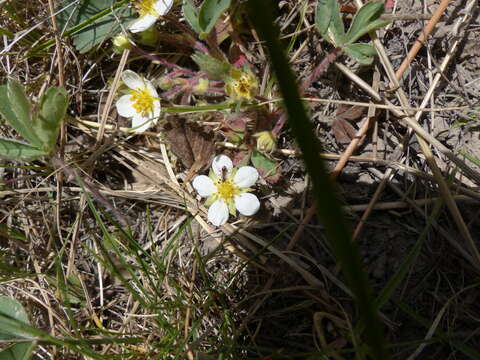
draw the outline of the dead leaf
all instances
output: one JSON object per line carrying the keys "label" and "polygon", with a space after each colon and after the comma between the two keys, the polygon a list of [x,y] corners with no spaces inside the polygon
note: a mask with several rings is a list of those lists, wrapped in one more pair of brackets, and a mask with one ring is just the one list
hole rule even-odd
{"label": "dead leaf", "polygon": [[332,122],[331,129],[336,140],[338,144],[344,145],[348,145],[355,136],[356,130],[348,121],[341,118],[337,118]]}
{"label": "dead leaf", "polygon": [[177,116],[169,116],[163,130],[163,134],[170,145],[172,151],[179,159],[185,167],[189,169],[185,181],[187,181],[197,172],[202,170],[208,166],[215,152],[214,134],[212,130],[193,121],[188,122],[184,119]]}
{"label": "dead leaf", "polygon": [[351,106],[343,104],[340,104],[336,112],[336,118],[339,119],[337,118],[348,120],[355,120],[360,119],[364,111],[364,107],[356,105]]}

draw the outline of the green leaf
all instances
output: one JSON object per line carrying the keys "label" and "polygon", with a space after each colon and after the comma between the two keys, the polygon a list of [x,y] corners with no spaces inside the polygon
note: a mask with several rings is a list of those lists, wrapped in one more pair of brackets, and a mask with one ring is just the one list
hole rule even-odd
{"label": "green leaf", "polygon": [[222,13],[230,7],[231,0],[205,0],[202,4],[200,10],[198,14],[198,22],[202,32],[208,34],[212,30]]}
{"label": "green leaf", "polygon": [[68,104],[68,95],[66,90],[61,87],[52,87],[45,93],[40,102],[39,107],[39,112],[33,124],[33,128],[41,142],[41,149],[48,153],[54,149],[61,123],[65,116]]}
{"label": "green leaf", "polygon": [[9,160],[19,160],[28,161],[36,159],[48,154],[42,150],[27,143],[17,140],[4,138],[0,138],[0,157]]}
{"label": "green leaf", "polygon": [[361,7],[355,16],[350,27],[346,36],[346,42],[350,44],[353,43],[361,37],[369,32],[380,28],[385,26],[390,22],[379,19],[384,11],[384,2],[373,1],[375,2],[370,2]]}
{"label": "green leaf", "polygon": [[224,61],[220,61],[208,55],[198,52],[191,57],[199,67],[201,71],[205,72],[209,77],[210,79],[217,80],[222,80],[229,75],[229,70],[230,72],[231,65]]}
{"label": "green leaf", "polygon": [[[21,323],[29,325],[29,323],[27,315],[21,304],[13,298],[5,297],[0,297],[0,341],[5,342],[19,340],[29,339],[31,336],[21,330]],[[29,359],[35,345],[35,341],[24,341],[13,345],[0,352],[0,360],[22,360]]]}
{"label": "green leaf", "polygon": [[33,350],[37,342],[32,341],[30,342],[24,342],[15,344],[11,346],[0,352],[0,360],[25,360],[30,359]]}
{"label": "green leaf", "polygon": [[354,58],[358,60],[361,64],[368,65],[373,62],[373,58],[376,54],[376,51],[372,44],[368,44],[359,43],[347,45],[344,49],[345,53]]}
{"label": "green leaf", "polygon": [[31,127],[31,106],[21,85],[14,80],[9,79],[7,85],[0,86],[0,113],[11,126],[24,138],[34,145],[40,144],[39,140],[36,136]]}
{"label": "green leaf", "polygon": [[192,0],[184,0],[182,9],[184,17],[188,23],[197,34],[199,34],[202,32],[202,28],[200,26],[198,16],[199,16],[198,11],[194,5],[193,6]]}
{"label": "green leaf", "polygon": [[[112,0],[81,0],[77,6],[67,6],[77,2],[77,0],[65,0],[60,4],[59,9],[66,9],[57,15],[57,19],[60,29],[71,28],[86,22],[87,25],[73,35],[74,44],[77,50],[81,53],[85,53],[97,45],[122,31],[122,26],[125,26],[136,17],[134,9],[124,6],[113,11],[112,6],[116,3]],[[103,16],[99,17],[97,16],[103,12]],[[88,23],[90,19],[92,23]]]}
{"label": "green leaf", "polygon": [[345,31],[343,22],[340,13],[339,6],[337,0],[318,0],[316,9],[315,18],[316,26],[324,39],[337,47],[341,46],[345,41]]}
{"label": "green leaf", "polygon": [[266,180],[270,180],[272,182],[278,181],[278,176],[277,178],[278,173],[277,162],[267,157],[258,151],[253,151],[251,159],[252,163],[262,177]]}

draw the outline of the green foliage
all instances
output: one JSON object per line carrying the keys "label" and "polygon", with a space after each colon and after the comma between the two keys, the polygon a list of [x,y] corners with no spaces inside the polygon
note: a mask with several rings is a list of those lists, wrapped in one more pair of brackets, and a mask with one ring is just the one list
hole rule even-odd
{"label": "green foliage", "polygon": [[49,88],[41,98],[37,113],[32,111],[32,107],[21,85],[14,80],[9,79],[6,85],[0,86],[0,113],[5,119],[27,142],[12,139],[0,138],[0,157],[12,160],[21,160],[26,161],[36,159],[49,154],[54,150],[60,126],[65,116],[68,104],[68,96],[65,88],[55,87]]}
{"label": "green foliage", "polygon": [[69,30],[81,27],[73,35],[73,41],[76,48],[80,53],[86,53],[95,46],[115,35],[122,31],[122,26],[125,26],[136,17],[134,9],[124,6],[121,7],[113,6],[114,0],[81,0],[78,4],[78,0],[65,0],[60,4],[59,9],[66,9],[57,14],[57,19],[60,29],[64,30],[68,28]]}
{"label": "green foliage", "polygon": [[315,23],[323,38],[332,44],[337,47],[343,45],[345,42],[345,32],[343,22],[340,15],[340,11],[337,0],[318,0],[316,10]]}
{"label": "green foliage", "polygon": [[31,128],[31,118],[30,120],[31,107],[22,87],[16,81],[10,80],[7,84],[0,86],[0,113],[11,126],[15,128],[20,135],[33,144],[39,144],[39,140],[35,135]]}
{"label": "green foliage", "polygon": [[210,79],[215,80],[223,80],[229,76],[230,68],[231,70],[231,65],[224,61],[220,61],[208,55],[198,52],[191,57],[199,67],[201,71],[205,72],[209,77]]}
{"label": "green foliage", "polygon": [[22,331],[22,324],[29,324],[27,315],[21,304],[17,300],[7,297],[0,297],[0,341],[5,342],[14,342],[19,340],[22,341],[12,345],[0,352],[0,360],[20,360],[29,359],[36,343],[35,341],[24,341],[29,338],[30,340],[31,336]]}
{"label": "green foliage", "polygon": [[4,158],[8,160],[17,160],[28,161],[36,159],[48,154],[46,152],[36,147],[24,142],[13,139],[0,138],[0,158]]}
{"label": "green foliage", "polygon": [[61,122],[65,116],[68,104],[68,94],[64,88],[52,87],[42,96],[39,107],[39,112],[33,124],[33,128],[41,142],[42,149],[49,153],[54,149]]}
{"label": "green foliage", "polygon": [[345,45],[344,49],[345,53],[354,58],[362,64],[366,65],[371,64],[373,60],[373,56],[377,55],[374,47],[370,44],[360,43],[353,44]]}
{"label": "green foliage", "polygon": [[199,18],[199,12],[196,8],[192,2],[192,0],[184,0],[182,9],[184,17],[188,23],[196,33],[200,34],[202,32],[202,28],[200,26],[198,16]]}
{"label": "green foliage", "polygon": [[353,20],[347,33],[345,34],[344,25],[340,13],[339,6],[337,0],[318,0],[316,9],[315,22],[317,27],[323,38],[329,42],[337,48],[340,48],[363,64],[370,64],[373,60],[373,56],[377,53],[372,45],[354,43],[361,37],[369,32],[380,28],[388,24],[388,22],[380,19],[380,17],[384,11],[384,6],[383,2],[375,1],[369,2],[360,8]]}
{"label": "green foliage", "polygon": [[224,11],[228,9],[231,3],[231,0],[204,0],[199,9],[196,9],[191,0],[184,0],[183,7],[183,14],[187,21],[195,32],[197,32],[202,39],[207,37]]}
{"label": "green foliage", "polygon": [[352,23],[347,33],[346,38],[346,43],[351,44],[358,40],[361,37],[369,32],[380,28],[386,26],[388,22],[380,19],[380,17],[384,11],[384,2],[373,1],[367,3],[361,7],[353,19]]}
{"label": "green foliage", "polygon": [[251,159],[253,165],[259,172],[262,177],[266,180],[273,183],[279,180],[278,164],[276,161],[269,158],[258,151],[253,151]]}

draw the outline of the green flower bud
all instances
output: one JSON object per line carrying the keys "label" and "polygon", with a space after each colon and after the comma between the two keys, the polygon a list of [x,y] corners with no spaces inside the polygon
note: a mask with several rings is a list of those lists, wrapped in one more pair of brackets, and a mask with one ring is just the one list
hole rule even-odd
{"label": "green flower bud", "polygon": [[158,42],[159,36],[159,31],[154,27],[156,26],[152,26],[146,30],[141,32],[139,35],[139,42],[144,45],[152,47],[155,47]]}
{"label": "green flower bud", "polygon": [[114,51],[117,53],[122,53],[125,49],[130,49],[132,45],[132,41],[130,36],[126,34],[122,33],[115,35],[112,40],[113,46]]}
{"label": "green flower bud", "polygon": [[276,149],[276,141],[271,131],[263,131],[258,133],[257,133],[253,136],[257,138],[257,148],[259,151],[271,153],[272,152]]}
{"label": "green flower bud", "polygon": [[209,80],[207,79],[199,79],[198,83],[197,85],[193,87],[193,92],[196,94],[203,94],[207,92],[209,85]]}

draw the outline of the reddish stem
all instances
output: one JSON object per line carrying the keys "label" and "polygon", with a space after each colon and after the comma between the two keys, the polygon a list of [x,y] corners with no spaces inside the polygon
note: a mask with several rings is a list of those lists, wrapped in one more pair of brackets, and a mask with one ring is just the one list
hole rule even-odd
{"label": "reddish stem", "polygon": [[137,53],[142,56],[146,57],[154,63],[163,65],[169,68],[171,68],[183,73],[184,74],[195,75],[195,73],[174,63],[171,63],[163,59],[158,57],[154,54],[148,52],[136,46],[132,46],[131,50]]}

